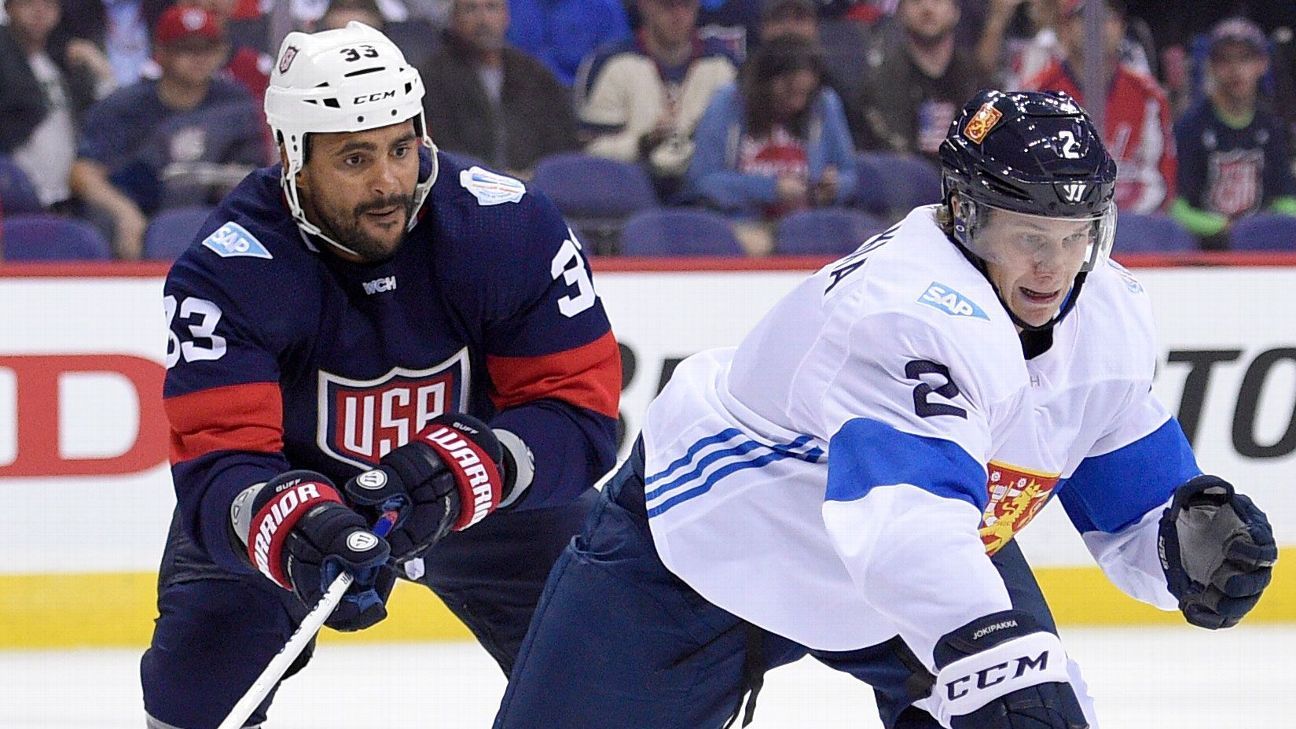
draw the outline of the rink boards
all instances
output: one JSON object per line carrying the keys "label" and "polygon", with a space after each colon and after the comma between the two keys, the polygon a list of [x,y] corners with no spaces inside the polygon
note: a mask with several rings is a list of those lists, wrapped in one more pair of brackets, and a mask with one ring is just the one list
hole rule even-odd
{"label": "rink boards", "polygon": [[[144,645],[152,627],[155,569],[174,502],[166,463],[166,429],[159,399],[167,328],[159,291],[164,269],[155,266],[47,268],[0,266],[0,488],[6,507],[0,522],[0,648],[87,645]],[[1296,546],[1296,321],[1287,313],[1296,283],[1296,267],[1254,266],[1215,268],[1141,268],[1135,272],[1153,297],[1163,354],[1154,391],[1185,423],[1204,469],[1229,477],[1268,511],[1284,551],[1277,579],[1254,616],[1264,621],[1296,621]],[[626,432],[636,432],[644,409],[678,360],[702,348],[733,344],[777,298],[805,275],[806,269],[782,270],[767,262],[724,264],[699,272],[693,263],[595,262],[596,283],[618,336],[626,363],[622,413]],[[1050,506],[1020,537],[1061,622],[1093,624],[1173,622],[1178,618],[1135,603],[1108,586],[1059,508]],[[392,597],[392,615],[382,626],[344,640],[438,639],[467,635],[447,611],[423,591],[402,585]]]}

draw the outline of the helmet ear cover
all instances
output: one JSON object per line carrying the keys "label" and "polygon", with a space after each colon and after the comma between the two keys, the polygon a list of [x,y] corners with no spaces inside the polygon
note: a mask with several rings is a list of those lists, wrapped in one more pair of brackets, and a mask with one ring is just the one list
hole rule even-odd
{"label": "helmet ear cover", "polygon": [[380,32],[354,20],[344,28],[313,33],[290,32],[281,45],[265,97],[265,114],[284,162],[280,181],[293,217],[303,233],[319,238],[347,253],[357,255],[354,250],[328,236],[304,214],[297,185],[297,176],[305,166],[309,155],[309,135],[316,133],[361,132],[413,120],[416,136],[431,153],[432,167],[430,174],[416,184],[408,229],[412,227],[437,175],[436,148],[428,134],[422,107],[424,87],[417,70],[408,64],[399,48]]}

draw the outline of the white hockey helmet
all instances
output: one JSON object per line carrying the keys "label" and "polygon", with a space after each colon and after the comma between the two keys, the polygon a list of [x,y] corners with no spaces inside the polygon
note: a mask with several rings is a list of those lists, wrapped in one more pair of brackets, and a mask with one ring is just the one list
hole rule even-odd
{"label": "white hockey helmet", "polygon": [[323,234],[317,225],[307,220],[300,204],[296,178],[306,162],[306,134],[367,131],[412,119],[422,144],[432,152],[431,175],[416,185],[408,228],[414,227],[418,213],[437,176],[436,148],[428,134],[422,107],[424,88],[419,72],[407,63],[400,49],[380,31],[354,20],[344,28],[313,33],[291,32],[282,42],[265,96],[265,113],[276,143],[283,146],[287,162],[280,179],[293,216],[303,232],[321,238],[349,254],[357,252]]}

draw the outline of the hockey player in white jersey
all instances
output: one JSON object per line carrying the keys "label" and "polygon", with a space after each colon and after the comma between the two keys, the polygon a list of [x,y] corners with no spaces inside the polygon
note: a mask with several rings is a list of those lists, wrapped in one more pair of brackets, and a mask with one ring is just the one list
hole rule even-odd
{"label": "hockey player in white jersey", "polygon": [[712,729],[750,718],[763,671],[808,655],[872,684],[887,729],[1075,729],[1099,725],[1075,665],[1068,660],[1038,587],[1012,537],[1055,495],[1107,576],[1134,599],[1183,612],[1190,623],[1212,629],[1234,625],[1254,606],[1268,583],[1277,550],[1265,514],[1224,479],[1202,474],[1179,425],[1150,393],[1157,358],[1150,305],[1138,280],[1108,258],[1116,217],[1111,199],[1117,170],[1087,115],[1064,95],[981,91],[964,109],[941,148],[944,204],[917,208],[897,225],[807,279],[775,306],[737,348],[705,351],[684,361],[650,409],[632,457],[608,480],[599,506],[553,570],[495,724],[497,729],[552,728]]}

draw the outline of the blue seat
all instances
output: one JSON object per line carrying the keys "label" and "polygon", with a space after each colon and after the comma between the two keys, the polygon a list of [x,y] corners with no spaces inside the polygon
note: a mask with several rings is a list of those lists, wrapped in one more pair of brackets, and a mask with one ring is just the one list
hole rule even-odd
{"label": "blue seat", "polygon": [[627,218],[637,212],[658,207],[659,201],[648,174],[638,165],[577,153],[563,153],[543,158],[538,162],[528,186],[547,194],[569,222],[583,231],[587,250],[605,254],[614,253],[620,231]]}
{"label": "blue seat", "polygon": [[1259,213],[1238,219],[1232,226],[1229,237],[1231,249],[1241,251],[1296,251],[1296,217],[1286,215],[1269,213]]}
{"label": "blue seat", "polygon": [[3,228],[3,254],[6,261],[110,260],[111,256],[110,244],[95,227],[86,222],[47,214],[29,214],[5,218],[0,224]]}
{"label": "blue seat", "polygon": [[913,207],[942,202],[940,171],[934,163],[920,156],[884,151],[867,151],[859,153],[857,157],[860,191],[857,195],[857,203],[870,212],[887,214],[894,217],[907,214]]}
{"label": "blue seat", "polygon": [[641,210],[658,206],[658,201],[648,174],[639,165],[578,153],[564,153],[543,158],[537,164],[530,184],[550,197],[565,216],[591,218],[625,218]]}
{"label": "blue seat", "polygon": [[154,216],[145,232],[143,244],[143,257],[147,259],[173,261],[187,248],[191,245],[203,224],[214,209],[209,206],[188,206],[163,210]]}
{"label": "blue seat", "polygon": [[43,208],[33,184],[26,172],[7,156],[0,156],[0,210],[6,215],[13,215],[42,212]]}
{"label": "blue seat", "polygon": [[1141,214],[1120,212],[1118,216],[1113,247],[1113,253],[1142,253],[1181,252],[1200,250],[1196,238],[1173,219],[1165,215],[1157,214]]}
{"label": "blue seat", "polygon": [[779,221],[775,236],[774,253],[789,255],[842,255],[854,250],[870,237],[884,229],[886,224],[877,218],[855,210],[836,208],[824,208],[797,212],[789,215]]}
{"label": "blue seat", "polygon": [[625,224],[621,237],[621,252],[628,256],[742,256],[746,253],[735,236],[730,220],[712,211],[682,208],[661,208],[642,211],[632,216]]}

